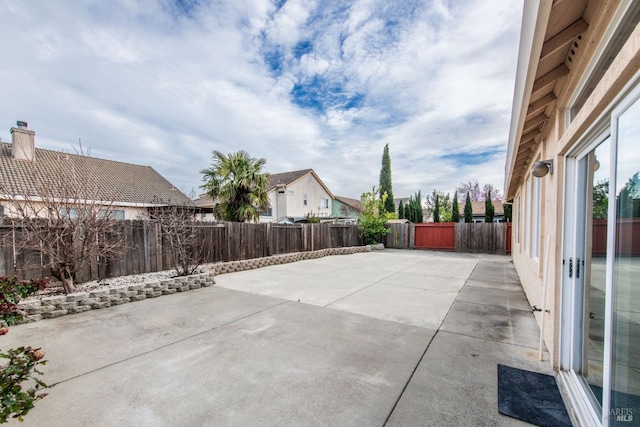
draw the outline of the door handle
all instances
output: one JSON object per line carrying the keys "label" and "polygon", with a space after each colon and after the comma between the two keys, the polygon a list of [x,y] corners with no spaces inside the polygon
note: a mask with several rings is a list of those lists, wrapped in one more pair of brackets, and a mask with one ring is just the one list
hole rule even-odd
{"label": "door handle", "polygon": [[573,276],[573,260],[571,257],[569,260],[569,278],[572,278]]}

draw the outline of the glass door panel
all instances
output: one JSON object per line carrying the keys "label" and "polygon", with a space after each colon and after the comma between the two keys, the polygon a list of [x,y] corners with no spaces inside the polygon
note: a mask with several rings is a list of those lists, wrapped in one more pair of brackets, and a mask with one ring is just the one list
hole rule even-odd
{"label": "glass door panel", "polygon": [[640,425],[640,101],[636,101],[620,115],[617,121],[617,148],[615,226],[615,255],[613,271],[613,328],[611,362],[611,401],[609,415],[610,425]]}
{"label": "glass door panel", "polygon": [[584,364],[582,374],[587,383],[590,390],[601,405],[603,384],[606,278],[607,232],[607,224],[609,197],[610,147],[610,139],[608,138],[580,161],[587,172],[588,182],[586,198],[586,207],[587,211],[585,228],[584,232],[585,240],[584,258],[577,261],[584,274],[584,295],[585,307],[583,315],[584,339],[583,356]]}
{"label": "glass door panel", "polygon": [[570,395],[572,406],[582,408],[578,413],[579,422],[585,425],[598,425],[603,417],[603,390],[606,386],[605,375],[605,313],[607,305],[607,260],[610,253],[608,249],[609,183],[611,168],[611,139],[608,132],[603,132],[567,162],[567,178],[566,182],[567,200],[565,219],[565,250],[563,260],[561,357],[559,375]]}

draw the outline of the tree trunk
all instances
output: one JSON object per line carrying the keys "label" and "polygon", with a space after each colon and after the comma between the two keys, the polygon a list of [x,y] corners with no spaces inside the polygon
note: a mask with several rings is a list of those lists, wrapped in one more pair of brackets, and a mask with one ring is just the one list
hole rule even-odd
{"label": "tree trunk", "polygon": [[65,294],[73,293],[75,291],[75,287],[74,283],[73,276],[70,271],[68,266],[64,266],[58,270],[58,274],[54,274],[62,283]]}
{"label": "tree trunk", "polygon": [[62,283],[64,290],[65,294],[69,294],[74,292],[75,290],[75,286],[71,277],[67,278],[66,277],[62,279]]}

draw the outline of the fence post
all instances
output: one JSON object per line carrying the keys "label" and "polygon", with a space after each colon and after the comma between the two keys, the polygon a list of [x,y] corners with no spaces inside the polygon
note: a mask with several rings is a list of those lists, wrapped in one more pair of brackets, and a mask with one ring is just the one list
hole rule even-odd
{"label": "fence post", "polygon": [[4,236],[4,232],[3,235],[2,244],[0,244],[0,276],[7,276],[7,272],[6,271],[4,255],[5,249],[5,244],[4,246],[5,241]]}
{"label": "fence post", "polygon": [[267,251],[267,255],[269,256],[273,255],[272,244],[271,237],[272,239],[272,231],[271,227],[272,227],[271,223],[267,223],[266,239]]}

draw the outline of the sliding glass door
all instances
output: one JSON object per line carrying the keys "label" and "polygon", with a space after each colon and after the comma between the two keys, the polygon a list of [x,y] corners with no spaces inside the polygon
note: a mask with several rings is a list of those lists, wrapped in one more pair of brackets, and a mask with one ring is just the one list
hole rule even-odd
{"label": "sliding glass door", "polygon": [[560,364],[560,377],[568,392],[571,404],[581,424],[588,425],[621,426],[640,425],[640,100],[640,90],[636,90],[616,108],[597,130],[593,131],[566,159],[565,220],[563,259]]}
{"label": "sliding glass door", "polygon": [[611,390],[605,405],[609,412],[610,425],[623,426],[640,425],[640,343],[640,100],[632,98],[615,111],[612,118],[613,136],[616,140],[615,205],[609,210],[615,217],[615,232],[611,234],[610,244],[614,252],[612,263],[612,296],[609,302],[611,311],[609,328],[610,340],[610,353],[608,371],[610,385],[606,388]]}
{"label": "sliding glass door", "polygon": [[610,156],[611,139],[605,130],[567,162],[567,212],[565,228],[565,252],[563,262],[563,287],[561,362],[566,382],[571,390],[574,400],[573,405],[581,409],[586,419],[597,425],[602,417],[605,336],[607,235],[608,223]]}

